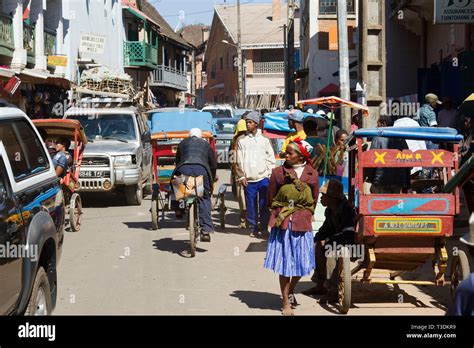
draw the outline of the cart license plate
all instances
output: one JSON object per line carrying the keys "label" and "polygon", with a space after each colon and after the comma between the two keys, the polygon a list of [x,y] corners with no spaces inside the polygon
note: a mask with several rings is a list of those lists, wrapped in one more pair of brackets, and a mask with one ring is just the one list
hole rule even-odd
{"label": "cart license plate", "polygon": [[100,178],[104,176],[104,172],[102,171],[81,171],[80,174],[80,178]]}
{"label": "cart license plate", "polygon": [[374,218],[374,229],[375,233],[382,234],[401,233],[405,232],[426,233],[440,233],[442,225],[441,219],[437,218],[418,218],[402,217],[404,218],[396,217],[386,217],[382,218]]}

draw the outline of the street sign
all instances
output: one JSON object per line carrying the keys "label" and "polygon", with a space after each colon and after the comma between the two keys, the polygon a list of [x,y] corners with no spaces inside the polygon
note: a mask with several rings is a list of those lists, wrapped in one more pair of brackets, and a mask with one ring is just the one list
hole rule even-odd
{"label": "street sign", "polygon": [[434,4],[435,8],[435,24],[465,24],[474,23],[474,0],[435,0]]}
{"label": "street sign", "polygon": [[79,52],[86,53],[102,54],[104,53],[105,43],[105,37],[103,36],[94,35],[90,34],[81,34],[81,38],[80,43]]}
{"label": "street sign", "polygon": [[48,56],[48,66],[57,66],[66,67],[67,65],[67,56],[63,55],[56,55],[52,56]]}

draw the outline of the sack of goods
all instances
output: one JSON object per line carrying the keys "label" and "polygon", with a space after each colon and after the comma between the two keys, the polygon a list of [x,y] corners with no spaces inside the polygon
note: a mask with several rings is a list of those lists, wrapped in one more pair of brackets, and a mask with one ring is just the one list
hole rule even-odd
{"label": "sack of goods", "polygon": [[171,180],[171,184],[177,201],[190,197],[203,197],[204,193],[204,177],[202,176],[195,177],[182,175],[174,176]]}

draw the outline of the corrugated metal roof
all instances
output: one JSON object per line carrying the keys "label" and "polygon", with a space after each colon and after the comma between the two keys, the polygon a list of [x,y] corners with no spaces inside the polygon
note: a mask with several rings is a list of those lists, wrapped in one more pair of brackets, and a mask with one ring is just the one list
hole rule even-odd
{"label": "corrugated metal roof", "polygon": [[[287,6],[282,3],[280,19],[272,21],[272,4],[262,4],[241,4],[241,27],[242,45],[244,49],[253,47],[257,48],[261,46],[276,47],[283,47],[284,42],[283,37],[283,25],[287,24]],[[229,32],[231,38],[236,44],[237,38],[237,7],[234,5],[221,5],[215,7],[216,13],[223,23]],[[299,35],[300,29],[299,18],[295,18],[295,45],[299,46]]]}

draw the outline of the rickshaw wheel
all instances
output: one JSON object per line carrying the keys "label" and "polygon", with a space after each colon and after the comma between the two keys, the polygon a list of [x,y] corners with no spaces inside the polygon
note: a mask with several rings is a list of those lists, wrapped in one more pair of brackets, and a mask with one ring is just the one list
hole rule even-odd
{"label": "rickshaw wheel", "polygon": [[338,286],[338,300],[339,310],[341,314],[347,314],[350,308],[351,302],[351,278],[350,255],[349,251],[346,246],[340,250],[341,254],[338,257],[339,277]]}
{"label": "rickshaw wheel", "polygon": [[152,200],[151,203],[151,209],[152,225],[152,229],[154,230],[158,230],[159,228],[159,214],[158,201],[156,200]]}
{"label": "rickshaw wheel", "polygon": [[451,266],[451,282],[450,286],[451,290],[451,297],[454,297],[455,292],[458,286],[463,280],[468,278],[470,274],[470,268],[468,259],[466,253],[462,250],[458,250],[458,255],[453,257],[453,260]]}
{"label": "rickshaw wheel", "polygon": [[70,201],[69,214],[69,220],[71,228],[72,231],[75,232],[79,231],[81,226],[82,206],[82,201],[80,196],[76,193],[74,193],[71,197]]}
{"label": "rickshaw wheel", "polygon": [[196,218],[196,208],[197,202],[193,202],[195,203],[192,203],[189,209],[188,219],[188,223],[190,236],[190,251],[191,257],[195,257],[196,249],[196,234],[198,233],[197,229]]}

